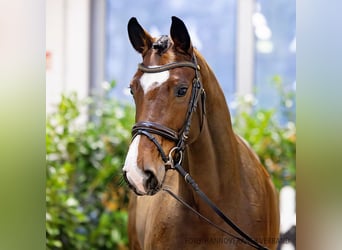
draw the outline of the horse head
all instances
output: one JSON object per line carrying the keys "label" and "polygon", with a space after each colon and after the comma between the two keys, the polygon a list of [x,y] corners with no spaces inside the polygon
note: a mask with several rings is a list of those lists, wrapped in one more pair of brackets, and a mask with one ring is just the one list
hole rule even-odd
{"label": "horse head", "polygon": [[[184,141],[188,144],[195,140],[199,133],[202,119],[198,112],[191,113],[195,110],[200,94],[201,88],[197,63],[194,57],[194,51],[187,28],[181,20],[173,16],[170,31],[170,37],[165,35],[154,39],[146,30],[141,27],[136,18],[131,18],[128,24],[128,35],[133,48],[142,55],[142,61],[130,84],[130,88],[135,102],[136,110],[136,124],[133,128],[133,139],[129,148],[123,169],[125,179],[129,186],[139,195],[153,195],[159,191],[162,186],[166,173],[166,164],[172,157],[175,148],[184,147]],[[199,90],[195,89],[199,86]]]}

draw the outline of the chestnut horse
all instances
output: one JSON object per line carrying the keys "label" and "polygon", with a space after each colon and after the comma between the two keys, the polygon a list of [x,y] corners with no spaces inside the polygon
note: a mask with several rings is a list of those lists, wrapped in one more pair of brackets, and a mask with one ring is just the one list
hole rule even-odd
{"label": "chestnut horse", "polygon": [[213,72],[201,54],[193,47],[186,27],[182,21],[176,17],[172,17],[170,36],[153,37],[141,27],[136,18],[131,18],[128,24],[128,34],[134,49],[142,55],[142,61],[129,86],[136,105],[136,123],[132,130],[133,138],[129,148],[123,169],[124,178],[133,191],[130,196],[128,232],[130,249],[252,249],[250,246],[226,234],[209,224],[188,208],[164,191],[169,190],[210,221],[233,235],[237,235],[197,194],[177,171],[173,171],[175,164],[182,165],[212,202],[247,234],[269,249],[276,249],[279,232],[279,214],[277,193],[269,175],[247,143],[233,132],[230,116],[223,92]]}

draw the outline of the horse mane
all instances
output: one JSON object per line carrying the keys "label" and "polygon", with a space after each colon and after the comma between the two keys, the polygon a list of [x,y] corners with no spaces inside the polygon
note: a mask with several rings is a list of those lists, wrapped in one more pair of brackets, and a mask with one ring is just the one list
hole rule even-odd
{"label": "horse mane", "polygon": [[[220,117],[226,126],[230,131],[233,131],[230,113],[228,105],[225,97],[224,92],[214,72],[208,63],[200,52],[195,48],[193,52],[197,59],[197,61],[200,66],[200,70],[202,79],[201,79],[204,86],[205,91],[207,92],[207,96],[214,96],[215,98],[215,105],[211,105],[217,110],[220,110],[225,115]],[[218,112],[213,112],[214,115]],[[210,114],[210,109],[208,114]]]}

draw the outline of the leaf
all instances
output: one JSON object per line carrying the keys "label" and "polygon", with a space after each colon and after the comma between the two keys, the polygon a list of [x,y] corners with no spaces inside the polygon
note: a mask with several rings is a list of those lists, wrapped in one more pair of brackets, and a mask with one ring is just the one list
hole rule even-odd
{"label": "leaf", "polygon": [[[130,130],[134,120],[134,109],[129,105],[112,99],[93,97],[84,101],[79,100],[76,94],[62,96],[56,112],[47,116],[46,127],[46,179],[46,213],[47,249],[119,249],[127,245],[127,200],[128,192],[127,188],[113,188],[121,191],[115,193],[120,205],[109,212],[102,203],[101,197],[107,192],[108,184],[113,182],[113,176],[120,172],[130,140]],[[88,109],[92,117],[92,112],[97,112],[96,118],[84,126],[79,126],[77,120],[82,109],[86,110],[87,105],[93,105],[93,109]],[[113,236],[112,231],[114,225],[117,231]]]}

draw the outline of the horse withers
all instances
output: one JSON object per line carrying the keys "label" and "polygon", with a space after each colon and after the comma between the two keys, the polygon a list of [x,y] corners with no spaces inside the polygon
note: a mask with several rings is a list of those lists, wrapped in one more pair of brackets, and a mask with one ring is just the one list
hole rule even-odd
{"label": "horse withers", "polygon": [[[231,235],[239,235],[226,224],[196,192],[175,169],[175,164],[182,165],[185,179],[190,175],[213,203],[249,236],[269,249],[276,249],[279,233],[279,213],[277,193],[269,175],[249,146],[233,132],[229,110],[222,90],[213,72],[201,54],[193,47],[186,26],[179,18],[173,16],[169,36],[153,37],[141,27],[136,18],[131,18],[128,24],[129,39],[134,49],[142,55],[142,61],[129,86],[136,105],[136,123],[132,130],[133,139],[129,148],[123,169],[124,178],[133,191],[130,196],[128,232],[130,249],[252,249],[251,246]],[[229,234],[219,230],[208,223],[191,210],[196,211],[217,226],[226,230]],[[169,190],[187,204],[192,210],[169,195],[165,190]]]}

